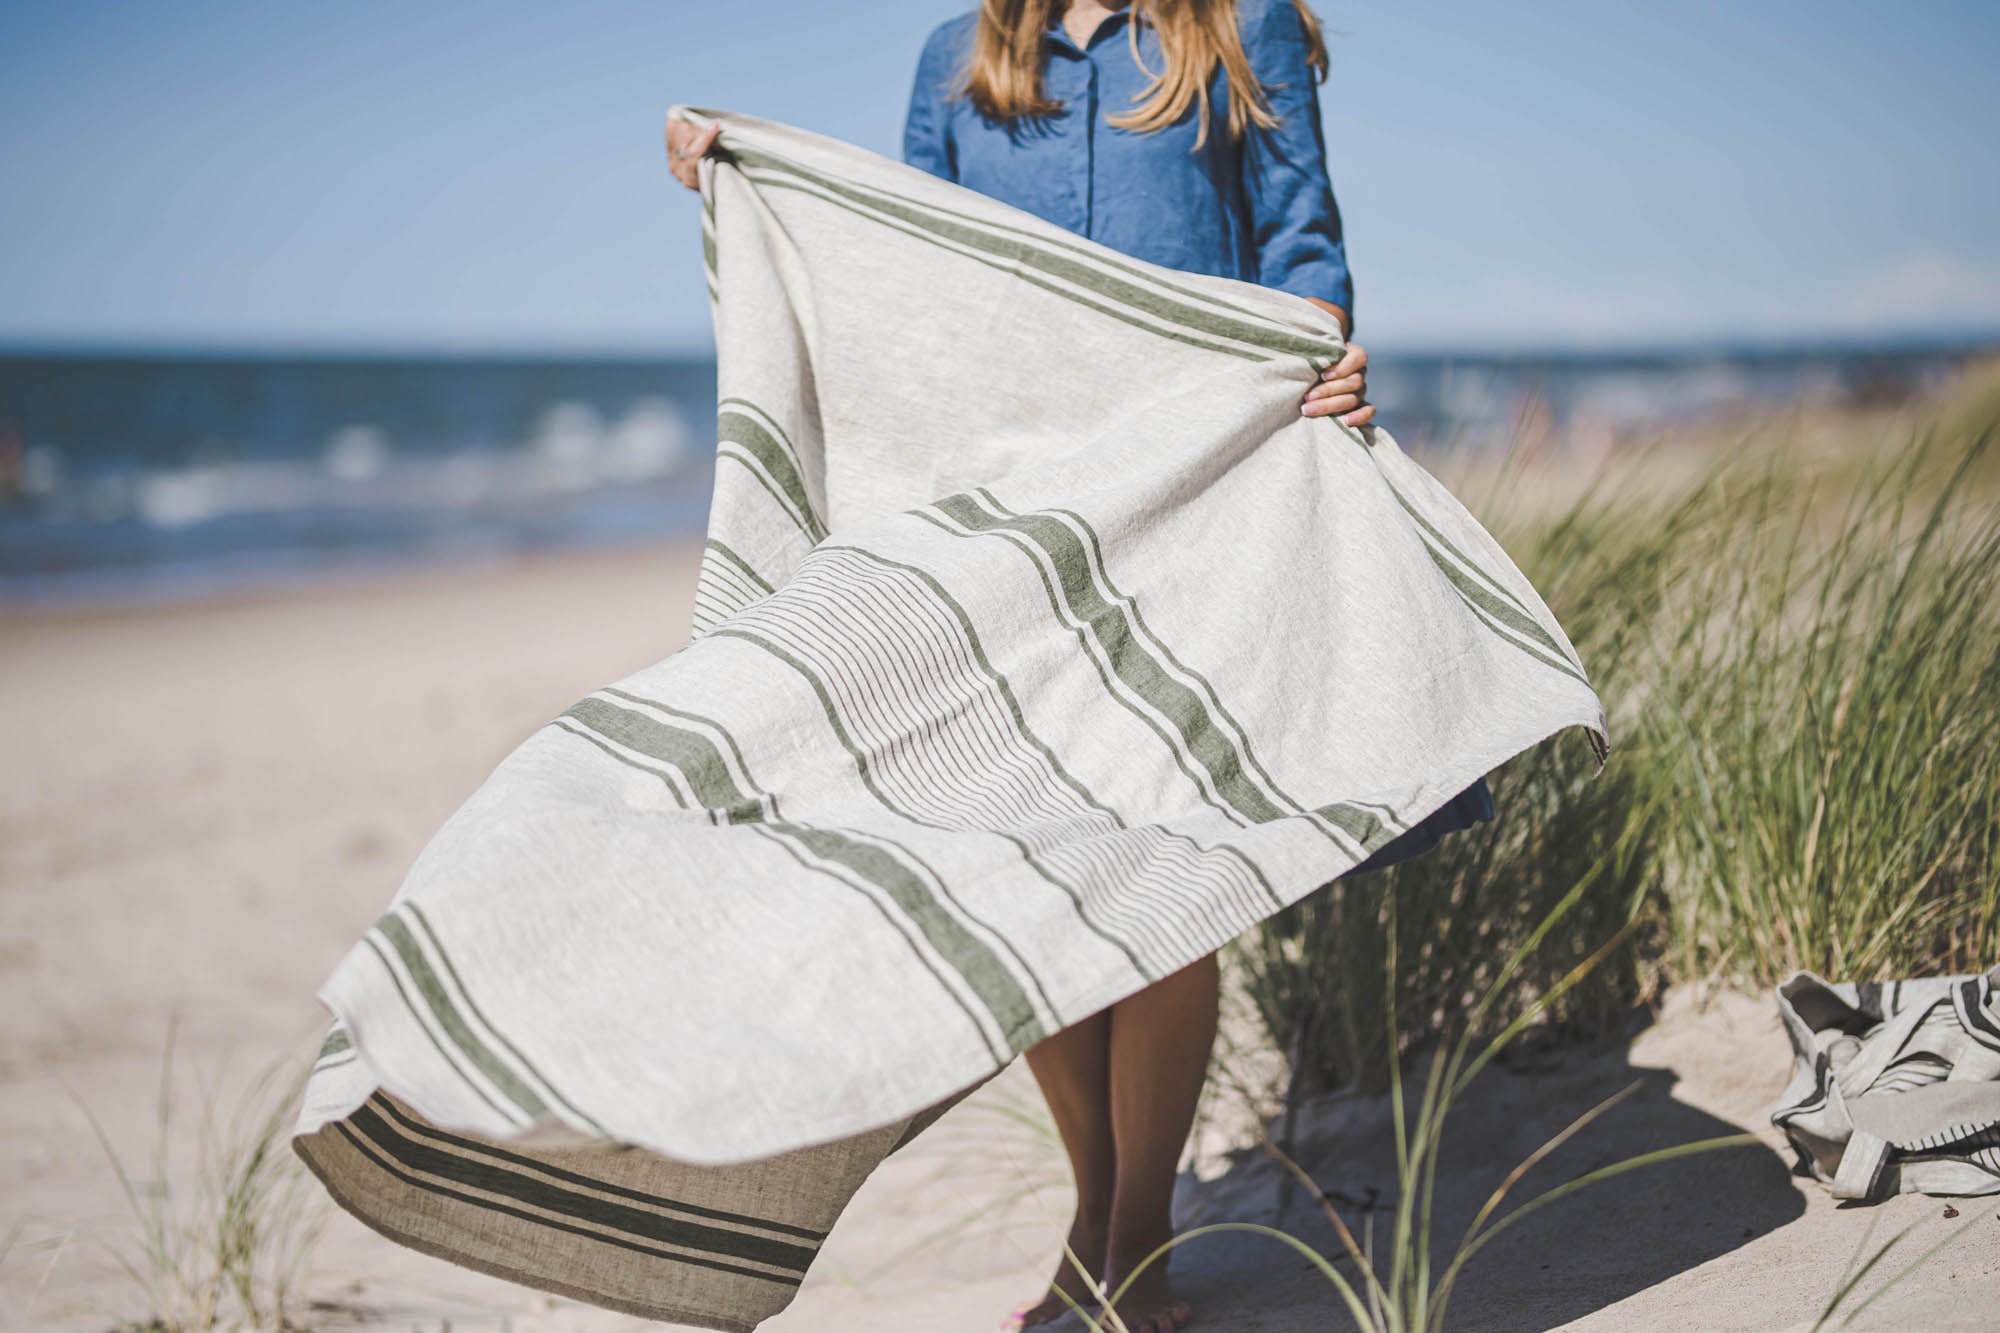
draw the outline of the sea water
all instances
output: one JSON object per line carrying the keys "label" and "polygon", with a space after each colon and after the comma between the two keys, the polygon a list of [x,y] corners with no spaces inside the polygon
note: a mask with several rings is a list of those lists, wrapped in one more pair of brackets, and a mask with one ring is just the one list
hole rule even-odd
{"label": "sea water", "polygon": [[[696,538],[703,531],[713,475],[715,367],[709,358],[161,354],[42,351],[0,354],[0,603],[159,598],[293,578],[552,548]],[[1839,401],[1925,392],[1946,380],[1980,349],[1964,346],[1536,355],[1475,353],[1400,355],[1377,347],[1370,384],[1384,423],[1412,450],[1504,448],[1531,418],[1547,437],[1576,443],[1785,399]]]}

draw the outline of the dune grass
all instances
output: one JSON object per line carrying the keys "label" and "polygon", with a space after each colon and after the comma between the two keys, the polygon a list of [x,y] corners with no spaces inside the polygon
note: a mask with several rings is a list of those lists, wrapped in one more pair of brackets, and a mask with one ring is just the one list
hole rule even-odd
{"label": "dune grass", "polygon": [[1678,603],[1707,610],[1684,618],[1664,642],[1648,725],[1658,784],[1684,813],[1671,824],[1670,863],[1678,970],[1773,980],[1799,967],[1850,980],[1989,967],[2000,921],[2000,519],[1969,485],[1992,440],[1984,434],[1960,451],[1947,481],[1927,497],[1924,478],[1935,444],[1919,448],[1840,499],[1841,513],[1823,530],[1812,492],[1799,493],[1779,474],[1760,477],[1710,522],[1729,558],[1689,567]]}
{"label": "dune grass", "polygon": [[199,1079],[196,1122],[186,1129],[181,1111],[182,1082],[175,1065],[175,1028],[169,1025],[154,1108],[154,1133],[142,1174],[138,1174],[87,1105],[77,1102],[116,1174],[132,1223],[129,1234],[95,1237],[139,1293],[146,1313],[118,1325],[135,1333],[201,1333],[224,1329],[269,1333],[296,1328],[300,1290],[331,1212],[326,1200],[287,1145],[303,1074],[288,1061],[269,1064],[235,1087],[220,1066]]}
{"label": "dune grass", "polygon": [[[1659,821],[1626,771],[1612,769],[1593,781],[1588,747],[1578,741],[1544,747],[1515,761],[1491,779],[1502,820],[1477,834],[1449,837],[1428,857],[1334,884],[1275,918],[1238,944],[1234,962],[1268,1032],[1290,1056],[1293,1100],[1342,1087],[1383,1088],[1394,1065],[1391,1054],[1409,1050],[1428,1036],[1472,1025],[1469,1036],[1491,1035],[1549,994],[1554,984],[1608,937],[1628,938],[1658,895],[1658,860],[1653,848]],[[1648,982],[1640,951],[1619,946],[1580,984],[1535,1010],[1543,1027],[1554,1032],[1595,1033],[1617,1024],[1639,998]],[[1573,906],[1569,928],[1510,971],[1510,955],[1580,883],[1590,890]],[[1474,1018],[1471,1000],[1498,983],[1503,991]]]}
{"label": "dune grass", "polygon": [[[1499,820],[1449,839],[1431,856],[1327,888],[1244,939],[1234,955],[1274,1043],[1291,1054],[1296,1093],[1384,1082],[1394,1056],[1455,1035],[1463,1024],[1507,1024],[1563,977],[1585,942],[1621,934],[1619,949],[1539,1020],[1557,1034],[1612,1031],[1663,981],[1702,979],[1764,987],[1801,968],[1852,981],[1983,969],[2000,953],[2000,446],[2000,393],[1975,390],[1887,448],[1828,450],[1810,439],[1675,458],[1665,450],[1622,456],[1563,505],[1534,502],[1540,463],[1504,473],[1474,504],[1562,619],[1608,706],[1615,754],[1596,779],[1580,746],[1559,741],[1518,758],[1492,777]],[[1516,942],[1589,866],[1594,878],[1564,940],[1532,959],[1490,1009],[1469,1004]],[[1400,904],[1395,1039],[1381,1023],[1391,899]]]}

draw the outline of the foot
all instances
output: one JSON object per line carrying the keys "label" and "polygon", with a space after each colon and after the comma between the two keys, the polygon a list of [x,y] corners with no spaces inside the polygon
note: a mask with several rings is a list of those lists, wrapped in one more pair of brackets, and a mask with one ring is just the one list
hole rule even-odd
{"label": "foot", "polygon": [[[1168,1280],[1166,1269],[1167,1256],[1161,1255],[1138,1272],[1116,1302],[1116,1311],[1127,1333],[1175,1333],[1191,1324],[1192,1313],[1188,1303],[1176,1296]],[[1145,1255],[1141,1254],[1130,1263],[1109,1262],[1105,1278],[1107,1291],[1116,1293]]]}
{"label": "foot", "polygon": [[1086,1310],[1092,1309],[1099,1303],[1095,1286],[1103,1278],[1105,1243],[1104,1230],[1075,1221],[1067,1235],[1065,1252],[1059,1258],[1057,1271],[1046,1294],[1038,1303],[1015,1311],[1002,1326],[1009,1330],[1024,1330],[1051,1323],[1079,1306]]}

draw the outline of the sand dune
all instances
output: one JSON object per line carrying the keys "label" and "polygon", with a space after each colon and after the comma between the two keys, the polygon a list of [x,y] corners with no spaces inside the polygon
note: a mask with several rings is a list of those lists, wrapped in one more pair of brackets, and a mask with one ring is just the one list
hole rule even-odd
{"label": "sand dune", "polygon": [[[179,1015],[184,1063],[206,1071],[228,1056],[222,1087],[272,1053],[309,1047],[322,1025],[311,991],[382,907],[424,840],[514,744],[585,691],[666,654],[685,640],[696,551],[680,546],[529,560],[131,611],[13,614],[0,618],[0,731],[8,758],[0,788],[0,1239],[0,1328],[99,1329],[142,1312],[94,1241],[126,1226],[116,1182],[69,1093],[89,1104],[117,1143],[144,1155],[168,1016]],[[2000,1203],[1967,1200],[1947,1222],[1942,1201],[1903,1198],[1874,1210],[1835,1207],[1817,1186],[1792,1179],[1763,1119],[1785,1077],[1784,1045],[1766,1000],[1723,993],[1704,1006],[1682,992],[1631,1043],[1527,1061],[1489,1076],[1453,1131],[1442,1208],[1448,1228],[1465,1218],[1511,1165],[1576,1112],[1634,1078],[1642,1091],[1535,1177],[1546,1184],[1632,1152],[1745,1127],[1764,1131],[1765,1146],[1643,1173],[1552,1208],[1491,1248],[1466,1279],[1454,1323],[1467,1329],[1775,1329],[1808,1326],[1873,1219],[1875,1243],[1913,1226],[1902,1255],[1965,1228],[1919,1275],[1869,1309],[1856,1327],[1970,1329],[2000,1325]],[[1036,1103],[1018,1065],[943,1120],[868,1183],[796,1303],[773,1330],[987,1329],[1050,1271],[1067,1199],[1053,1145],[999,1112]],[[462,1272],[393,1245],[337,1216],[311,1289],[323,1327],[551,1330],[626,1328],[640,1323]],[[1331,1297],[1296,1259],[1267,1241],[1231,1237],[1189,1246],[1174,1269],[1207,1328],[1281,1333],[1343,1326]],[[1322,1184],[1356,1196],[1394,1184],[1381,1104],[1338,1100],[1313,1109],[1300,1150]],[[1185,1219],[1277,1217],[1277,1177],[1255,1155],[1184,1178]],[[1330,1250],[1331,1232],[1296,1198],[1286,1222]]]}

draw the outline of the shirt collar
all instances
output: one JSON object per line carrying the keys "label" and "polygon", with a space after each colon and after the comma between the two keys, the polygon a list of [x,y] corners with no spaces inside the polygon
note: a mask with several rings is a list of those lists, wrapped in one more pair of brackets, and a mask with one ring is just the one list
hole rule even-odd
{"label": "shirt collar", "polygon": [[[1059,49],[1073,54],[1082,55],[1085,49],[1078,46],[1070,36],[1063,22],[1063,15],[1059,10],[1051,13],[1046,30],[1047,40]],[[1122,25],[1129,21],[1130,9],[1129,5],[1114,12],[1101,23],[1092,41],[1101,40],[1115,34]]]}

